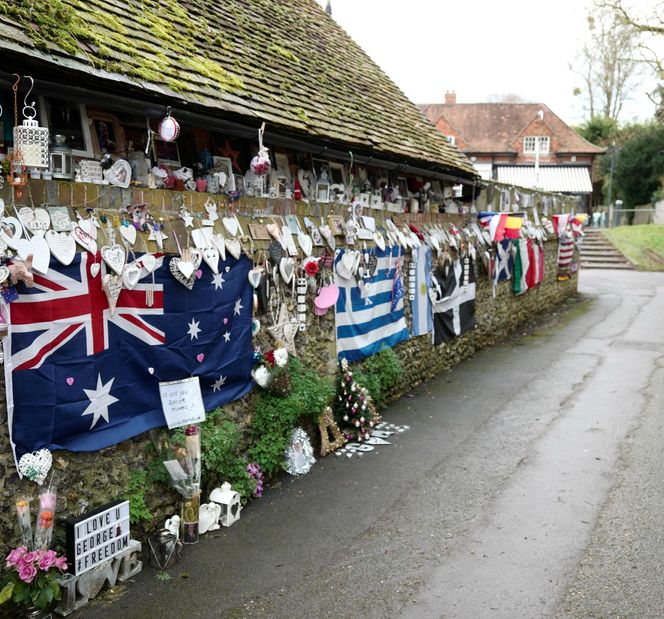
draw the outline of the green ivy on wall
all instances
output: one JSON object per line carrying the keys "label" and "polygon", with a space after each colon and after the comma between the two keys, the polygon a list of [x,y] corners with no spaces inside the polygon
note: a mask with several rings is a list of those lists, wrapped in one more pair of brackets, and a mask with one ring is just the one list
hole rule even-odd
{"label": "green ivy on wall", "polygon": [[148,474],[146,470],[131,469],[126,495],[122,499],[129,500],[130,506],[130,523],[137,525],[144,521],[148,522],[152,521],[152,514],[145,502],[146,483]]}

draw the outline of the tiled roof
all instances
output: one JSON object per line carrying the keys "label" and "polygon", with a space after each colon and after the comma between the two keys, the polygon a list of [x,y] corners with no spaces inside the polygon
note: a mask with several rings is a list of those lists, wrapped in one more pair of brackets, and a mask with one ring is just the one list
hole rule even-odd
{"label": "tiled roof", "polygon": [[539,166],[539,179],[534,166],[496,166],[497,181],[516,186],[530,188],[536,188],[546,191],[566,193],[592,193],[592,185],[589,168],[582,166]]}
{"label": "tiled roof", "polygon": [[476,174],[467,158],[449,144],[376,64],[314,0],[61,0],[57,3],[19,0],[0,3],[0,49],[62,67],[92,82],[94,88],[120,91],[140,89],[176,107],[180,101],[218,115],[228,113],[266,121],[272,126],[349,146],[365,147],[398,158],[440,166],[472,177]]}
{"label": "tiled roof", "polygon": [[458,103],[454,104],[426,104],[418,106],[434,124],[442,117],[458,129],[467,146],[463,152],[476,153],[501,153],[514,151],[514,143],[522,131],[536,119],[540,109],[544,114],[543,120],[551,129],[558,139],[560,144],[557,152],[599,154],[606,150],[588,142],[572,129],[545,105],[538,103]]}

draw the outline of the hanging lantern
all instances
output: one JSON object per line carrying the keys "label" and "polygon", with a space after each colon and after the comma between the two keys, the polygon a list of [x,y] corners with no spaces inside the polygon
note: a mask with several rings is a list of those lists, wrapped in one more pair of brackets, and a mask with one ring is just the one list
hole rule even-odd
{"label": "hanging lantern", "polygon": [[13,131],[14,145],[14,149],[20,153],[24,165],[29,168],[48,168],[49,164],[49,151],[48,147],[49,137],[49,132],[48,128],[40,127],[38,121],[35,119],[37,114],[34,101],[28,104],[27,99],[34,85],[33,77],[27,76],[31,83],[30,88],[24,99],[24,106],[22,111],[24,118],[22,125],[14,127]]}
{"label": "hanging lantern", "polygon": [[72,149],[66,143],[66,137],[59,134],[54,137],[55,144],[51,146],[49,155],[50,167],[53,179],[60,179],[69,180],[73,178],[73,166]]}
{"label": "hanging lantern", "polygon": [[167,107],[167,115],[160,123],[158,127],[158,132],[161,139],[166,142],[173,142],[178,138],[180,131],[180,124],[171,115],[171,108]]}
{"label": "hanging lantern", "polygon": [[258,132],[259,146],[258,154],[252,158],[250,165],[254,174],[259,177],[267,175],[271,169],[271,162],[268,153],[268,149],[263,144],[263,135],[265,126],[264,122]]}

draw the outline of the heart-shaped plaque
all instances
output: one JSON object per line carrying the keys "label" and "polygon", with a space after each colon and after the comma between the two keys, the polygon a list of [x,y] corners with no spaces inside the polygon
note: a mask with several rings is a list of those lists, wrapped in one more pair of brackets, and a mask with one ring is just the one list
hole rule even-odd
{"label": "heart-shaped plaque", "polygon": [[294,276],[295,268],[295,264],[293,259],[289,257],[285,257],[280,260],[279,266],[279,271],[283,280],[285,284],[289,284]]}
{"label": "heart-shaped plaque", "polygon": [[271,374],[264,365],[261,365],[256,368],[254,368],[251,372],[252,377],[257,384],[262,388],[266,388],[271,381]]}
{"label": "heart-shaped plaque", "polygon": [[8,267],[3,265],[1,266],[0,267],[0,284],[7,280],[7,277],[8,279],[10,273]]}
{"label": "heart-shaped plaque", "polygon": [[239,259],[240,255],[241,255],[242,249],[239,239],[232,238],[234,239],[225,239],[225,244],[226,248],[229,252],[235,259]]}
{"label": "heart-shaped plaque", "polygon": [[218,233],[211,234],[210,240],[212,245],[214,245],[218,250],[222,260],[225,261],[226,259],[226,249],[225,240],[222,234]]}
{"label": "heart-shaped plaque", "polygon": [[127,188],[131,182],[132,172],[130,164],[126,160],[118,159],[108,170],[104,171],[104,178],[112,185]]}
{"label": "heart-shaped plaque", "polygon": [[377,231],[378,232],[374,232],[373,237],[374,241],[379,248],[383,251],[384,251],[386,246],[385,239],[381,233]]}
{"label": "heart-shaped plaque", "polygon": [[212,246],[205,248],[201,250],[203,259],[210,268],[215,274],[219,274],[219,269],[218,265],[220,256],[219,257],[219,252],[216,247]]}
{"label": "heart-shaped plaque", "polygon": [[222,220],[224,227],[231,236],[235,237],[237,233],[239,228],[239,224],[238,220],[234,217],[224,217]]}
{"label": "heart-shaped plaque", "polygon": [[52,230],[48,230],[45,234],[45,238],[52,254],[62,265],[70,265],[76,254],[76,243],[74,238],[70,232],[56,232]]}
{"label": "heart-shaped plaque", "polygon": [[14,217],[3,217],[0,229],[0,238],[4,244],[17,251],[17,244],[23,235],[23,229],[18,219]]}
{"label": "heart-shaped plaque", "polygon": [[122,276],[122,282],[125,288],[132,290],[135,288],[141,278],[142,268],[138,262],[133,262],[124,265]]}
{"label": "heart-shaped plaque", "polygon": [[109,308],[111,315],[115,312],[117,301],[122,289],[122,277],[119,275],[114,275],[108,273],[104,275],[102,282],[102,288],[107,297]]}
{"label": "heart-shaped plaque", "polygon": [[313,243],[312,238],[308,235],[302,232],[298,232],[298,242],[304,253],[305,257],[311,256],[313,247]]}
{"label": "heart-shaped plaque", "polygon": [[39,236],[43,236],[46,230],[48,230],[50,226],[50,217],[48,212],[46,209],[39,207],[37,208],[23,207],[18,211],[18,216],[22,224],[35,235]]}
{"label": "heart-shaped plaque", "polygon": [[179,268],[179,263],[181,262],[181,258],[175,257],[171,259],[169,265],[169,269],[172,275],[176,280],[190,290],[192,290],[195,282],[195,276],[193,273],[193,267],[192,269],[192,273],[190,277],[185,277]]}
{"label": "heart-shaped plaque", "polygon": [[120,225],[120,233],[122,237],[129,245],[133,246],[136,240],[137,236],[137,229],[130,223],[126,225]]}
{"label": "heart-shaped plaque", "polygon": [[90,219],[82,219],[78,221],[78,224],[83,231],[84,231],[95,240],[97,239],[97,225],[95,224],[96,220]]}
{"label": "heart-shaped plaque", "polygon": [[48,449],[39,449],[41,450],[23,454],[19,460],[18,466],[18,470],[21,475],[40,485],[43,484],[52,465],[52,455]]}
{"label": "heart-shaped plaque", "polygon": [[152,273],[156,267],[157,260],[153,254],[147,253],[140,257],[140,261],[143,267],[148,273]]}
{"label": "heart-shaped plaque", "polygon": [[118,244],[107,246],[103,246],[101,249],[101,255],[103,259],[112,270],[117,274],[121,276],[126,262],[126,255],[124,247]]}
{"label": "heart-shaped plaque", "polygon": [[81,221],[73,226],[73,231],[72,233],[76,242],[92,254],[96,256],[97,248],[97,244],[95,239],[85,230],[84,230],[82,225],[85,221]]}
{"label": "heart-shaped plaque", "polygon": [[207,228],[194,228],[191,232],[191,238],[196,248],[203,249],[211,244],[211,229]]}
{"label": "heart-shaped plaque", "polygon": [[29,253],[33,255],[32,264],[32,269],[43,275],[48,273],[51,255],[49,246],[44,237],[35,235],[29,242],[30,246]]}
{"label": "heart-shaped plaque", "polygon": [[203,254],[200,250],[192,248],[186,248],[183,253],[183,260],[189,260],[194,266],[195,270],[199,268],[203,259]]}
{"label": "heart-shaped plaque", "polygon": [[183,259],[179,259],[181,260],[177,263],[177,268],[181,274],[186,278],[184,279],[189,279],[193,274],[195,270],[194,264],[189,261]]}
{"label": "heart-shaped plaque", "polygon": [[262,275],[261,271],[257,269],[251,269],[248,273],[248,279],[251,285],[254,289],[258,288]]}
{"label": "heart-shaped plaque", "polygon": [[95,262],[90,265],[90,273],[93,278],[94,278],[99,274],[101,266],[100,263]]}

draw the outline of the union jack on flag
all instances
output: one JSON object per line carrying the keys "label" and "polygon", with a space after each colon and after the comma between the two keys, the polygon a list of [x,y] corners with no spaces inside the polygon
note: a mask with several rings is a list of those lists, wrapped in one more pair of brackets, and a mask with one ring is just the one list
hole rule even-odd
{"label": "union jack on flag", "polygon": [[[111,312],[102,284],[106,269],[104,263],[96,277],[91,274],[91,265],[102,260],[83,252],[68,267],[52,261],[47,276],[36,275],[34,288],[18,287],[19,298],[11,304],[9,334],[4,341],[5,371],[10,435],[16,458],[27,452],[42,448],[88,451],[110,446],[165,423],[159,395],[159,383],[198,375],[207,411],[243,396],[252,388],[251,287],[246,276],[252,264],[245,256],[220,263],[220,273],[216,275],[204,264],[192,291],[187,289],[171,277],[167,257],[159,257],[153,276],[143,269],[138,285],[133,290],[123,289],[118,297],[115,312]],[[151,287],[151,303],[146,302]]]}

